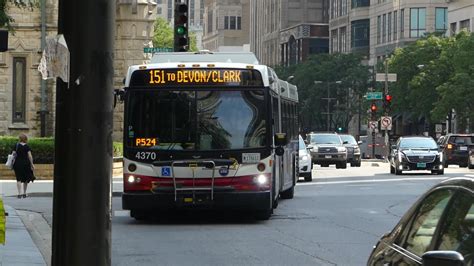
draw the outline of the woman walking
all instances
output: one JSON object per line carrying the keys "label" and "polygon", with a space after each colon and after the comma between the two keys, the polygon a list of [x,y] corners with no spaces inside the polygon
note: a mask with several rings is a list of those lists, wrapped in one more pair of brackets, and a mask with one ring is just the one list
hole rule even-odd
{"label": "woman walking", "polygon": [[34,167],[32,153],[30,148],[27,144],[28,139],[25,134],[19,134],[19,142],[15,145],[14,150],[16,154],[15,163],[14,161],[13,167],[16,177],[17,182],[18,198],[26,198],[28,194],[26,194],[28,183],[34,181],[35,177],[33,171],[34,171]]}

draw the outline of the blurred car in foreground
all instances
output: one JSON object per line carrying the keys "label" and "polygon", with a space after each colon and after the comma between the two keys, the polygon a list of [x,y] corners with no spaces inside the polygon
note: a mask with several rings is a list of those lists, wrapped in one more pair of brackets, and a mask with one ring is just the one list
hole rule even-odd
{"label": "blurred car in foreground", "polygon": [[312,181],[312,171],[313,165],[311,161],[311,157],[304,142],[302,137],[300,135],[299,138],[299,175],[305,178],[303,179],[308,182]]}
{"label": "blurred car in foreground", "polygon": [[465,177],[446,180],[436,185],[424,194],[405,214],[391,232],[384,235],[374,247],[366,265],[372,266],[385,265],[441,265],[445,266],[458,265],[472,266],[474,261],[474,178]]}
{"label": "blurred car in foreground", "polygon": [[347,134],[339,134],[342,140],[345,144],[344,145],[347,149],[347,162],[350,163],[351,167],[360,167],[361,165],[361,150],[359,146],[362,142],[357,142],[355,138],[351,135]]}
{"label": "blurred car in foreground", "polygon": [[403,171],[422,170],[430,170],[432,174],[444,174],[443,159],[443,153],[438,151],[438,147],[435,141],[430,137],[412,136],[414,137],[400,137],[397,142],[397,144],[392,147],[392,151],[390,155],[390,173],[394,173],[398,175],[402,174]]}
{"label": "blurred car in foreground", "polygon": [[448,134],[440,141],[439,146],[444,155],[445,160],[444,163],[444,167],[447,168],[451,164],[455,164],[461,167],[468,167],[469,148],[474,147],[474,134]]}
{"label": "blurred car in foreground", "polygon": [[310,151],[311,157],[313,164],[319,164],[323,167],[327,167],[331,164],[335,164],[337,168],[347,168],[347,149],[344,144],[340,136],[334,133],[311,133],[307,135],[309,144],[308,148]]}

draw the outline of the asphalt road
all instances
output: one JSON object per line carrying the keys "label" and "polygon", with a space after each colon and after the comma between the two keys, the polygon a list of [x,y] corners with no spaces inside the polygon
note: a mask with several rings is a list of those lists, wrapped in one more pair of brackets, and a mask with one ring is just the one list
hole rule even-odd
{"label": "asphalt road", "polygon": [[[468,175],[474,175],[474,171],[463,168],[449,167],[444,176],[434,176],[426,174],[406,174],[398,176],[388,174],[388,165],[381,163],[377,167],[369,163],[364,163],[362,167],[342,169],[315,167],[313,183],[299,182],[293,200],[282,200],[269,221],[256,221],[247,217],[243,213],[198,212],[164,213],[152,220],[144,222],[138,222],[127,216],[126,212],[121,211],[120,198],[113,198],[114,217],[112,227],[112,265],[364,265],[373,246],[382,234],[393,228],[400,217],[423,192],[444,178]],[[12,197],[5,197],[5,203],[15,208],[20,209],[41,212],[51,225],[51,197],[33,197],[19,200]]]}

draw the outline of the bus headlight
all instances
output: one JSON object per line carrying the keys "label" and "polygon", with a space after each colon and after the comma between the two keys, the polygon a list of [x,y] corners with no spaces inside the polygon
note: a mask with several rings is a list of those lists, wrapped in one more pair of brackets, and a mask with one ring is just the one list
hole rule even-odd
{"label": "bus headlight", "polygon": [[130,175],[127,180],[129,183],[139,183],[141,182],[141,178],[140,177],[136,177],[132,175]]}
{"label": "bus headlight", "polygon": [[259,175],[254,177],[254,182],[259,185],[264,185],[268,183],[268,177],[265,175]]}

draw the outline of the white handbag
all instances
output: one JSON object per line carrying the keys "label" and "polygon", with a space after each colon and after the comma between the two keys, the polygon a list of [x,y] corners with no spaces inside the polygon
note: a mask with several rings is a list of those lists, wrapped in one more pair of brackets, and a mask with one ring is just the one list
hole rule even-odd
{"label": "white handbag", "polygon": [[15,156],[12,154],[14,153],[10,154],[9,154],[7,158],[7,162],[5,164],[9,169],[13,169],[13,167],[15,160]]}

